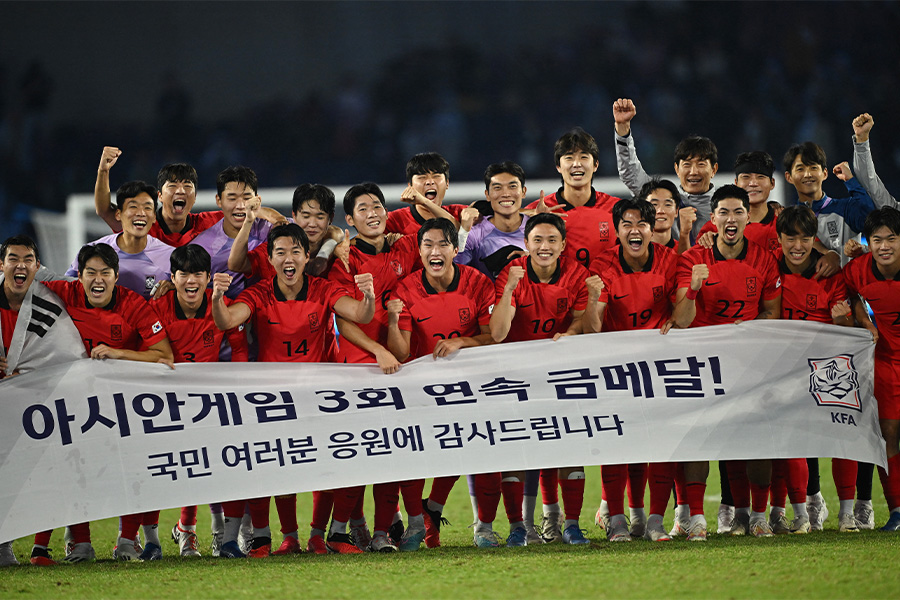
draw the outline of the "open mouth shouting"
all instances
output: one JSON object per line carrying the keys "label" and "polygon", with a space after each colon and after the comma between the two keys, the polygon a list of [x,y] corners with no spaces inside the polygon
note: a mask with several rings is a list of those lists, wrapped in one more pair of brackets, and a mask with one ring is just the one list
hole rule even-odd
{"label": "open mouth shouting", "polygon": [[722,234],[726,242],[730,244],[736,243],[738,240],[738,226],[733,224],[729,224],[724,227]]}

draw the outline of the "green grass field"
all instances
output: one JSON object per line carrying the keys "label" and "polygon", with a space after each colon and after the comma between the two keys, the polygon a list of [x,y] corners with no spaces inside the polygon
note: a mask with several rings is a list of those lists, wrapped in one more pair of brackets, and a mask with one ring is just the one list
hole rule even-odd
{"label": "green grass field", "polygon": [[[582,524],[593,544],[587,548],[555,544],[512,549],[480,550],[471,546],[471,511],[464,479],[456,485],[444,513],[454,525],[442,528],[443,547],[414,553],[273,557],[261,560],[219,560],[208,556],[209,516],[202,507],[197,518],[203,559],[181,560],[167,532],[178,518],[178,510],[164,511],[160,523],[165,559],[152,563],[115,563],[110,557],[117,525],[115,518],[92,524],[93,543],[100,559],[94,564],[39,568],[28,565],[32,538],[22,538],[13,544],[22,566],[0,569],[0,598],[256,598],[490,598],[570,597],[575,598],[657,598],[682,597],[751,598],[897,598],[900,584],[894,569],[900,555],[900,535],[872,531],[849,534],[837,534],[837,502],[828,461],[822,461],[822,488],[831,512],[825,531],[803,536],[781,536],[771,539],[738,538],[711,536],[708,544],[690,544],[682,540],[656,544],[639,540],[626,544],[610,544],[592,521],[600,496],[599,467],[589,468]],[[713,464],[705,509],[713,531],[718,503],[718,476]],[[877,526],[886,521],[887,511],[876,476],[874,495]],[[311,512],[311,495],[303,494],[298,502],[302,537]],[[62,530],[55,531],[52,546],[61,558]],[[273,504],[273,544],[281,543]],[[496,529],[505,535],[505,525]],[[665,524],[671,524],[671,510]]]}

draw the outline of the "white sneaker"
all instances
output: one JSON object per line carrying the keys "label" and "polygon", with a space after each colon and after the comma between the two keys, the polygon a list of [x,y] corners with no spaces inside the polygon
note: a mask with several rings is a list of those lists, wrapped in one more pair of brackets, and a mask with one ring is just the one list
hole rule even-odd
{"label": "white sneaker", "polygon": [[632,542],[632,537],[629,532],[627,522],[623,513],[622,514],[611,517],[607,530],[607,539],[611,542]]}
{"label": "white sneaker", "polygon": [[546,514],[542,516],[541,535],[545,542],[548,543],[559,542],[562,538],[562,514],[555,512]]}
{"label": "white sneaker", "polygon": [[769,520],[768,522],[770,527],[774,534],[778,535],[791,533],[791,525],[788,521],[784,512],[774,513],[770,512]]}
{"label": "white sneaker", "polygon": [[253,538],[253,530],[252,521],[249,515],[245,514],[242,519],[237,541],[240,549],[246,554],[250,551]]}
{"label": "white sneaker", "polygon": [[871,500],[856,500],[854,508],[854,515],[856,519],[858,528],[862,530],[872,530],[875,526],[874,512]]}
{"label": "white sneaker", "polygon": [[663,520],[661,516],[657,515],[651,515],[647,523],[643,536],[644,539],[655,542],[660,541],[670,541],[671,537],[666,532],[663,526]]}
{"label": "white sneaker", "polygon": [[753,519],[751,519],[749,523],[749,533],[755,537],[774,537],[773,531],[769,524],[764,517]]}
{"label": "white sneaker", "polygon": [[717,534],[723,535],[731,533],[732,523],[735,516],[735,508],[732,506],[724,504],[720,504],[717,517]]}
{"label": "white sneaker", "polygon": [[526,530],[526,545],[541,545],[545,543],[544,539],[541,536],[536,529],[534,523],[530,524],[526,524],[525,528]]}
{"label": "white sneaker", "polygon": [[808,534],[811,530],[811,526],[810,519],[806,517],[802,516],[798,516],[792,521],[790,529],[792,534]]}
{"label": "white sneaker", "polygon": [[854,514],[848,512],[844,513],[839,513],[838,520],[839,527],[838,531],[843,533],[852,532],[859,532],[859,528]]}
{"label": "white sneaker", "polygon": [[181,557],[200,557],[201,555],[198,549],[198,539],[194,530],[185,530],[180,528],[177,522],[171,533],[173,541],[178,544]]}
{"label": "white sneaker", "polygon": [[605,530],[608,529],[609,525],[610,516],[607,502],[603,500],[600,505],[595,515],[595,524],[600,528]]}
{"label": "white sneaker", "polygon": [[118,561],[139,561],[139,554],[135,548],[132,540],[126,540],[123,538],[119,538],[117,544],[113,550],[113,558]]}
{"label": "white sneaker", "polygon": [[828,518],[829,514],[824,498],[820,491],[812,496],[807,496],[807,510],[809,517],[811,531],[823,531],[824,523]]}
{"label": "white sneaker", "polygon": [[12,548],[12,541],[0,543],[0,566],[12,566],[19,565],[19,563]]}
{"label": "white sneaker", "polygon": [[690,527],[687,536],[687,541],[692,542],[707,542],[707,523],[704,515],[696,515],[691,518]]}
{"label": "white sneaker", "polygon": [[90,542],[82,542],[80,543],[72,543],[70,550],[67,555],[63,560],[63,562],[70,563],[93,562],[96,558],[96,554]]}

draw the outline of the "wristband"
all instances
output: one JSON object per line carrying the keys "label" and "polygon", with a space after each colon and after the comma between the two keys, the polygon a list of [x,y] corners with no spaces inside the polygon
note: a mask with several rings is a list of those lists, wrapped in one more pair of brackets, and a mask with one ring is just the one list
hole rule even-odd
{"label": "wristband", "polygon": [[687,292],[685,297],[690,300],[695,300],[698,295],[699,291],[700,290],[695,290],[691,288],[689,288]]}

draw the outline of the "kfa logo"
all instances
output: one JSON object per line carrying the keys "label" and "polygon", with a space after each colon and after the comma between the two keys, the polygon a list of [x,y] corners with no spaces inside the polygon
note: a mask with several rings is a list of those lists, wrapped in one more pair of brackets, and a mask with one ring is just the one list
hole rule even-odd
{"label": "kfa logo", "polygon": [[115,324],[110,326],[110,335],[112,340],[118,341],[122,341],[122,328],[120,324]]}
{"label": "kfa logo", "polygon": [[652,290],[654,302],[658,302],[663,299],[664,292],[662,286],[654,286]]}
{"label": "kfa logo", "polygon": [[403,267],[401,263],[396,258],[390,261],[390,265],[393,270],[398,277],[403,275]]}
{"label": "kfa logo", "polygon": [[320,323],[319,322],[319,318],[317,313],[312,313],[308,315],[309,326],[311,331],[318,331]]}
{"label": "kfa logo", "polygon": [[806,306],[807,310],[815,310],[817,306],[817,296],[814,294],[807,294],[806,301]]}
{"label": "kfa logo", "polygon": [[757,294],[757,277],[746,277],[746,287],[747,295],[750,296]]}
{"label": "kfa logo", "polygon": [[836,407],[861,411],[861,405],[857,370],[854,366],[852,356],[846,355],[839,355],[834,357],[818,359],[808,359],[811,372],[809,391],[819,406],[830,407]]}
{"label": "kfa logo", "polygon": [[461,308],[458,312],[459,316],[459,320],[460,324],[465,326],[470,324],[471,318],[470,310],[467,308]]}
{"label": "kfa logo", "polygon": [[837,237],[839,233],[837,223],[833,221],[829,221],[827,224],[827,230],[830,237]]}
{"label": "kfa logo", "polygon": [[214,336],[213,332],[209,331],[204,331],[203,336],[203,343],[206,348],[214,344]]}
{"label": "kfa logo", "polygon": [[559,314],[566,313],[568,310],[568,298],[564,298],[557,299],[557,308],[556,312]]}
{"label": "kfa logo", "polygon": [[602,241],[609,241],[609,222],[603,221],[598,223],[599,229],[599,239]]}
{"label": "kfa logo", "polygon": [[145,288],[147,291],[151,291],[155,285],[156,281],[156,280],[155,276],[148,276],[146,277],[145,278]]}

